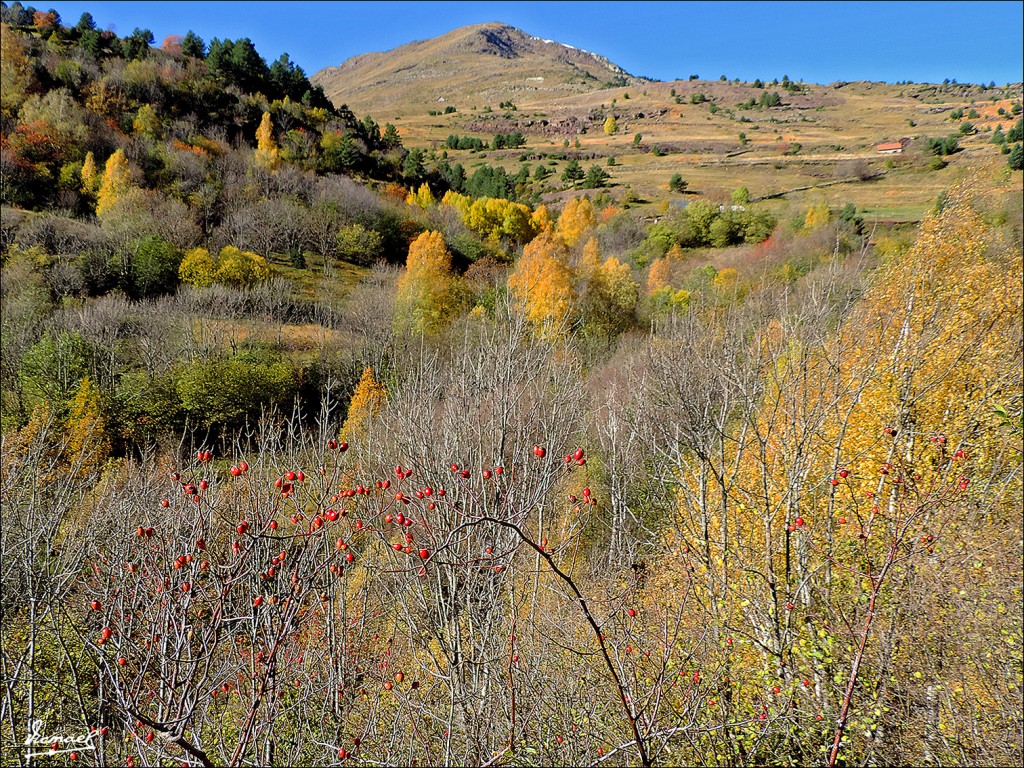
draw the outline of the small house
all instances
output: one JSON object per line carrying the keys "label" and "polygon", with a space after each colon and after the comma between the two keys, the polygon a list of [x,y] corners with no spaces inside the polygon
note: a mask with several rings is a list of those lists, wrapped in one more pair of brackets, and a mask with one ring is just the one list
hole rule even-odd
{"label": "small house", "polygon": [[877,144],[876,149],[879,154],[901,154],[909,142],[910,140],[902,139],[900,141]]}

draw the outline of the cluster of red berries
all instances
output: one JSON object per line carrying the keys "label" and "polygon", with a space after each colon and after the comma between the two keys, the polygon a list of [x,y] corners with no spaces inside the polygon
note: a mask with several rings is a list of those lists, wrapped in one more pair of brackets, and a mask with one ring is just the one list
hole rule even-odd
{"label": "cluster of red berries", "polygon": [[578,448],[570,455],[565,455],[564,460],[565,464],[569,465],[573,463],[579,466],[584,466],[586,463],[586,459],[584,455],[584,449]]}

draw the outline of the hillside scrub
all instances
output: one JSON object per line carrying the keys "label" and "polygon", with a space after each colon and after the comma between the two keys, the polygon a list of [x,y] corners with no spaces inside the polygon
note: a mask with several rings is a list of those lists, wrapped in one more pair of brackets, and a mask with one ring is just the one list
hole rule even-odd
{"label": "hillside scrub", "polygon": [[24,744],[32,719],[64,734],[92,733],[82,764],[320,765],[347,762],[414,765],[1020,764],[1024,634],[1020,613],[1024,476],[1021,201],[1001,175],[971,174],[947,190],[919,227],[869,225],[856,205],[796,204],[769,210],[740,193],[731,202],[689,190],[686,207],[664,205],[655,221],[607,193],[565,191],[549,206],[528,198],[537,173],[455,168],[437,153],[406,153],[397,130],[326,105],[287,55],[267,67],[249,41],[173,39],[155,49],[142,29],[125,38],[12,5],[3,9],[4,53],[34,66],[4,73],[3,215],[0,219],[0,566],[4,744]]}

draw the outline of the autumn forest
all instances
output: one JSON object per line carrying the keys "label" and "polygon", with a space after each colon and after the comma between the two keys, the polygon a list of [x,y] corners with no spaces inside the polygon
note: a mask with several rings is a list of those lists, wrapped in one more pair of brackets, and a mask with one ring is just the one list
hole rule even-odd
{"label": "autumn forest", "polygon": [[[789,172],[798,150],[771,148],[764,164],[662,171],[660,146],[625,125],[650,118],[604,95],[597,130],[550,138],[511,101],[492,104],[505,117],[422,133],[438,119],[465,120],[468,103],[407,128],[397,107],[358,117],[285,54],[268,64],[249,39],[122,36],[19,3],[3,4],[0,145],[0,765],[1019,765],[1024,757],[1021,86],[946,86],[947,127],[880,158],[872,142],[863,161],[842,160],[827,193],[760,194],[742,173]],[[856,197],[907,174],[942,191],[905,215],[882,215]],[[788,105],[813,97],[813,84],[761,84],[772,99],[726,104],[730,120],[782,120]],[[971,106],[988,104],[999,132],[960,130]],[[653,98],[655,84],[630,85],[626,99]]]}

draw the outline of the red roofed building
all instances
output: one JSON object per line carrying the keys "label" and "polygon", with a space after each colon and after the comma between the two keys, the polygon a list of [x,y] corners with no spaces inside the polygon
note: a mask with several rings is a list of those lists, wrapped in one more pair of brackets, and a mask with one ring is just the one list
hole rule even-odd
{"label": "red roofed building", "polygon": [[900,141],[877,144],[876,149],[881,154],[901,154],[909,141],[905,139],[901,139]]}

